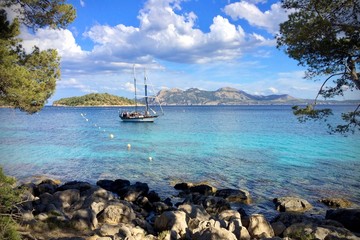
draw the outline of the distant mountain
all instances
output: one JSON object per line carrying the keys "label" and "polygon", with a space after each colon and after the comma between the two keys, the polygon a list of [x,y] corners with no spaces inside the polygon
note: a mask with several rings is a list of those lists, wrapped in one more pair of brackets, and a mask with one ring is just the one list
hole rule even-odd
{"label": "distant mountain", "polygon": [[53,102],[53,106],[117,106],[115,105],[121,106],[134,105],[135,103],[134,101],[123,97],[120,97],[106,93],[93,93],[78,97],[63,98]]}
{"label": "distant mountain", "polygon": [[252,95],[240,90],[233,88],[228,87],[224,87],[219,89],[215,91],[208,91],[202,90],[195,88],[191,88],[184,91],[184,90],[177,89],[175,88],[167,90],[161,90],[157,95],[158,99],[162,105],[231,105],[254,104],[293,104],[297,103],[306,102],[306,101],[302,99],[298,99],[286,94],[280,95],[270,95],[266,96],[258,95]]}

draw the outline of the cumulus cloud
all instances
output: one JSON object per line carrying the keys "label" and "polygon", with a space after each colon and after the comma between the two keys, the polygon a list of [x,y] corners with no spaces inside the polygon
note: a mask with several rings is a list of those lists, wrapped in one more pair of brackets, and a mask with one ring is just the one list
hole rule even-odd
{"label": "cumulus cloud", "polygon": [[76,42],[72,32],[66,29],[55,30],[51,29],[40,29],[34,34],[29,34],[25,28],[22,32],[23,44],[26,49],[30,50],[35,45],[41,49],[56,48],[62,57],[63,72],[66,74],[71,72],[92,71],[98,70],[100,73],[117,71],[127,68],[133,63],[145,64],[154,67],[158,67],[157,60],[181,63],[205,63],[231,60],[241,57],[243,53],[259,46],[273,45],[275,41],[254,33],[247,34],[241,26],[230,23],[228,19],[219,15],[214,17],[207,33],[196,27],[197,15],[193,12],[180,12],[182,0],[148,0],[138,14],[139,26],[128,26],[121,24],[113,26],[96,24],[83,33],[83,37],[90,39],[94,44],[92,51],[84,51]]}
{"label": "cumulus cloud", "polygon": [[84,36],[89,38],[97,44],[92,53],[97,56],[111,56],[115,59],[121,60],[128,59],[139,62],[149,61],[151,58],[164,60],[174,62],[199,63],[207,63],[213,61],[229,60],[239,57],[245,50],[262,44],[269,40],[261,37],[253,38],[251,35],[247,36],[242,27],[233,25],[225,18],[221,16],[214,16],[212,24],[209,26],[210,32],[204,32],[196,27],[197,16],[194,12],[190,12],[179,14],[174,11],[181,9],[180,0],[163,0],[159,1],[149,0],[140,11],[138,16],[139,22],[139,27],[127,26],[120,24],[115,26],[99,25],[94,26],[87,31]]}
{"label": "cumulus cloud", "polygon": [[39,29],[34,35],[29,33],[26,28],[22,28],[21,34],[20,36],[23,40],[22,45],[27,51],[31,51],[34,46],[38,46],[41,50],[50,49],[57,49],[60,56],[66,59],[81,58],[86,56],[86,52],[82,50],[80,46],[76,43],[75,39],[70,31],[66,29],[62,29],[56,30],[47,28],[43,29]]}
{"label": "cumulus cloud", "polygon": [[234,20],[240,19],[244,19],[248,21],[250,25],[259,27],[263,28],[269,32],[273,34],[279,31],[279,24],[287,19],[288,13],[286,13],[284,9],[281,8],[281,3],[279,2],[271,5],[271,9],[264,12],[261,11],[255,4],[248,1],[242,1],[234,3],[225,6],[224,12]]}

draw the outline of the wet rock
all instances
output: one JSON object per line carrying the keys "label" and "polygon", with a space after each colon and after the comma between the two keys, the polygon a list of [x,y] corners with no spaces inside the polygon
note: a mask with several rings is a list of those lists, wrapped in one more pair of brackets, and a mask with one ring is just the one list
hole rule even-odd
{"label": "wet rock", "polygon": [[206,195],[204,196],[210,195],[214,193],[214,188],[211,186],[204,184],[198,184],[200,185],[191,186],[188,190],[192,193],[198,193],[202,195]]}
{"label": "wet rock", "polygon": [[154,191],[150,191],[147,195],[148,200],[153,203],[154,202],[159,202],[161,200],[158,194]]}
{"label": "wet rock", "polygon": [[71,182],[66,182],[66,183],[60,186],[55,190],[58,191],[62,191],[72,189],[76,189],[82,192],[91,188],[92,188],[92,186],[91,184],[87,182],[77,181],[69,181]]}
{"label": "wet rock", "polygon": [[148,185],[146,183],[136,182],[136,183],[127,187],[126,190],[122,196],[126,201],[133,202],[140,196],[144,196],[148,194],[149,189]]}
{"label": "wet rock", "polygon": [[34,190],[34,195],[37,196],[38,196],[44,193],[48,193],[53,194],[58,186],[55,184],[44,182],[46,183],[40,183],[42,184],[38,185],[37,186]]}
{"label": "wet rock", "polygon": [[219,197],[209,196],[203,200],[202,204],[206,210],[210,215],[216,215],[222,211],[231,209],[230,204],[224,199]]}
{"label": "wet rock", "polygon": [[166,211],[173,210],[174,210],[174,208],[163,202],[155,202],[151,205],[153,205],[153,210],[158,214],[160,214]]}
{"label": "wet rock", "polygon": [[337,221],[344,225],[344,227],[352,231],[360,233],[360,209],[337,209],[335,210],[328,210],[326,213],[326,219],[329,219]]}
{"label": "wet rock", "polygon": [[252,238],[269,238],[274,237],[274,232],[269,222],[267,221],[263,215],[259,214],[254,214],[250,216],[250,220],[248,230]]}
{"label": "wet rock", "polygon": [[351,203],[351,202],[345,199],[341,198],[324,198],[318,201],[328,206],[334,208],[347,208],[354,204]]}
{"label": "wet rock", "polygon": [[188,190],[192,185],[193,187],[193,184],[182,182],[184,183],[179,183],[175,184],[174,188],[177,190],[181,190],[184,191]]}
{"label": "wet rock", "polygon": [[249,192],[245,190],[233,189],[221,189],[216,191],[215,196],[221,197],[225,199],[229,202],[245,203],[248,204],[250,203],[250,196]]}
{"label": "wet rock", "polygon": [[273,201],[277,210],[281,212],[303,212],[308,210],[312,208],[312,205],[306,200],[300,198],[294,197],[283,197],[279,198],[275,198]]}

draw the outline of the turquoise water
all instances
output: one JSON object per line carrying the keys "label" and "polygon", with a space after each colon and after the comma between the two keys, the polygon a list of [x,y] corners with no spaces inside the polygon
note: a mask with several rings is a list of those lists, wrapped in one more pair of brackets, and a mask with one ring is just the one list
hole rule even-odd
{"label": "turquoise water", "polygon": [[[360,134],[345,137],[338,135],[329,135],[324,124],[311,122],[304,124],[299,123],[292,113],[290,106],[214,106],[178,107],[164,107],[165,114],[154,123],[122,123],[118,116],[119,108],[74,108],[46,107],[38,114],[30,115],[11,109],[0,109],[0,163],[4,168],[6,173],[21,179],[35,175],[46,175],[66,181],[71,180],[82,180],[94,183],[98,180],[106,178],[111,179],[122,178],[130,180],[147,182],[150,187],[166,197],[177,193],[170,185],[180,181],[205,181],[220,188],[230,187],[249,190],[254,202],[252,211],[263,212],[273,211],[271,201],[274,197],[289,195],[300,196],[314,203],[319,198],[333,196],[344,197],[360,205]],[[335,116],[329,120],[333,122],[338,121],[336,113],[348,110],[353,110],[355,106],[333,106]],[[111,133],[115,138],[109,138]],[[131,143],[131,149],[126,148]]]}

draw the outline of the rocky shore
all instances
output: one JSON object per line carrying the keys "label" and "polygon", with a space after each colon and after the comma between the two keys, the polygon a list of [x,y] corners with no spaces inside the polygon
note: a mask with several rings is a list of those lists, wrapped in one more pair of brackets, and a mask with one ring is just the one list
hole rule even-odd
{"label": "rocky shore", "polygon": [[172,198],[161,199],[157,193],[148,188],[148,184],[140,182],[132,183],[125,179],[109,180],[100,180],[95,185],[85,182],[72,181],[63,184],[56,180],[43,178],[36,178],[29,182],[21,184],[24,191],[22,203],[17,206],[21,225],[20,229],[23,239],[93,240],[142,239],[156,240],[169,239],[188,239],[209,240],[222,239],[226,240],[269,239],[359,239],[360,227],[360,208],[353,208],[352,204],[344,199],[320,199],[322,203],[328,205],[329,209],[324,217],[314,217],[304,213],[313,207],[308,201],[299,198],[279,196],[273,200],[274,206],[280,213],[273,219],[267,219],[261,214],[248,215],[243,209],[231,209],[231,203],[251,204],[251,197],[249,192],[239,189],[217,189],[207,184],[177,183],[174,187],[179,193],[180,202],[173,202]]}

